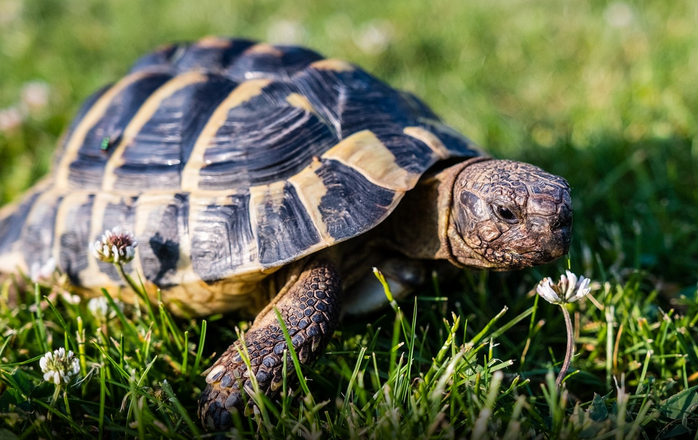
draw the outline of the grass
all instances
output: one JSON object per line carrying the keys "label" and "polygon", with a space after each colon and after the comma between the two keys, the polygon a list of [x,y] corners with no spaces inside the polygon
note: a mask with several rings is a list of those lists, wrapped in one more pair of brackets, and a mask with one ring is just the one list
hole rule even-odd
{"label": "grass", "polygon": [[[344,438],[387,437],[426,438],[483,437],[518,438],[533,431],[554,438],[630,438],[641,432],[649,438],[667,438],[667,433],[695,435],[698,388],[688,383],[697,379],[690,366],[698,361],[698,345],[690,333],[698,320],[696,301],[680,304],[681,311],[659,309],[655,295],[648,295],[641,289],[642,275],[636,274],[627,284],[605,283],[594,294],[596,300],[573,305],[578,334],[574,369],[561,393],[554,384],[555,359],[564,345],[559,329],[562,324],[557,308],[525,294],[495,314],[477,299],[490,300],[492,280],[483,275],[462,280],[467,289],[449,287],[448,298],[436,290],[401,305],[392,300],[392,310],[368,323],[345,324],[335,335],[325,355],[312,369],[293,364],[305,376],[299,387],[286,382],[278,403],[258,396],[255,401],[262,411],[252,418],[236,418],[236,435],[269,438],[305,437]],[[55,280],[19,296],[19,307],[7,307],[9,282],[2,293],[3,332],[0,409],[2,438],[101,438],[107,433],[114,438],[140,437],[195,438],[203,433],[194,417],[198,394],[204,384],[200,373],[213,363],[213,350],[225,349],[226,340],[206,342],[206,333],[227,333],[238,323],[219,318],[208,321],[175,322],[164,307],[125,307],[125,312],[105,293],[110,312],[99,315],[89,311],[86,301],[77,301]],[[66,389],[68,398],[52,404],[55,386],[42,380],[37,359],[53,346],[70,348],[79,357],[83,373]]]}
{"label": "grass", "polygon": [[[278,401],[260,401],[261,416],[236,420],[238,436],[381,438],[516,438],[538,434],[548,438],[698,438],[698,333],[698,223],[698,90],[694,85],[698,39],[695,1],[574,2],[497,0],[489,2],[418,1],[354,2],[275,1],[199,2],[65,0],[61,2],[2,0],[0,10],[0,109],[20,108],[27,82],[42,81],[50,87],[47,105],[29,107],[14,124],[0,124],[0,204],[13,200],[49,169],[54,143],[80,104],[92,91],[122,75],[131,61],[164,41],[198,38],[207,34],[242,35],[271,40],[293,39],[329,55],[354,61],[395,86],[420,94],[449,123],[498,156],[528,161],[569,179],[575,208],[574,236],[569,261],[511,274],[463,273],[457,283],[434,282],[413,298],[363,320],[342,323],[322,358],[311,368],[302,367],[306,386],[290,386]],[[127,304],[123,311],[112,301],[106,322],[64,292],[56,282],[20,290],[16,305],[9,306],[9,285],[0,292],[0,438],[133,437],[192,438],[203,434],[194,416],[197,396],[205,382],[200,375],[248,323],[231,316],[211,316],[206,321],[173,319],[158,303],[142,310]],[[557,307],[541,302],[530,292],[543,276],[558,276],[567,267],[596,281],[595,298],[568,306],[575,326],[576,354],[562,392],[555,390],[554,377],[565,350],[563,317]],[[61,346],[79,354],[80,378],[52,405],[55,386],[42,380],[38,358]]]}

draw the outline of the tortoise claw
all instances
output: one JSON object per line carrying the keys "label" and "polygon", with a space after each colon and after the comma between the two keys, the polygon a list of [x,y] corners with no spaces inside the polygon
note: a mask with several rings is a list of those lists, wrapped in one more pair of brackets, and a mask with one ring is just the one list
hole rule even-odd
{"label": "tortoise claw", "polygon": [[220,430],[229,428],[232,424],[232,418],[230,408],[225,407],[228,399],[226,396],[227,395],[209,384],[202,394],[199,401],[199,416],[205,428],[212,430]]}
{"label": "tortoise claw", "polygon": [[233,408],[240,408],[243,403],[243,401],[242,396],[240,392],[232,392],[228,397],[225,402],[225,408],[229,410]]}
{"label": "tortoise claw", "polygon": [[[283,375],[286,373],[290,384],[296,379],[291,357],[288,353],[284,335],[274,310],[270,308],[265,314],[259,317],[245,336],[228,348],[207,373],[206,378],[207,386],[199,399],[199,417],[207,429],[218,430],[228,429],[232,423],[231,410],[247,416],[260,413],[252,398],[244,399],[243,393],[250,397],[254,392],[251,376],[253,374],[261,392],[270,397],[277,394],[283,382]],[[317,261],[305,269],[296,282],[276,304],[292,338],[292,343],[302,363],[311,362],[317,358],[331,336],[338,321],[340,310],[340,282],[334,267],[328,261]],[[251,372],[242,359],[241,352],[249,357]],[[283,371],[283,357],[285,350],[287,358],[287,372]],[[246,348],[241,351],[243,342]]]}

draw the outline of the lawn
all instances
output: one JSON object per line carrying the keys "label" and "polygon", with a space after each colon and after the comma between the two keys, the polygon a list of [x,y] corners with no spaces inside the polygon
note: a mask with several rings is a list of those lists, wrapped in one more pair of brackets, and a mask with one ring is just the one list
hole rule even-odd
{"label": "lawn", "polygon": [[[0,205],[14,200],[49,170],[55,143],[87,95],[122,76],[136,58],[166,41],[195,39],[208,35],[234,35],[309,46],[323,54],[353,61],[392,85],[420,95],[445,121],[498,157],[527,161],[566,178],[571,183],[575,215],[570,256],[548,266],[511,273],[463,272],[456,283],[436,279],[415,296],[362,320],[342,323],[324,354],[312,368],[301,368],[305,379],[299,387],[289,382],[282,399],[260,402],[260,415],[237,418],[235,435],[271,438],[521,438],[698,438],[698,104],[698,3],[689,0],[560,2],[555,0],[429,1],[210,1],[0,0]],[[211,316],[204,321],[174,319],[159,304],[119,307],[111,298],[93,306],[63,290],[58,274],[51,283],[28,287],[10,301],[10,283],[0,289],[0,438],[194,438],[205,433],[196,420],[196,400],[205,382],[201,374],[248,323],[235,316]],[[574,326],[575,355],[562,391],[554,386],[566,346],[563,313],[535,295],[535,286],[545,275],[556,279],[568,269],[593,280],[591,297],[568,305]],[[66,389],[43,380],[38,359],[61,346],[76,352],[81,371]]]}

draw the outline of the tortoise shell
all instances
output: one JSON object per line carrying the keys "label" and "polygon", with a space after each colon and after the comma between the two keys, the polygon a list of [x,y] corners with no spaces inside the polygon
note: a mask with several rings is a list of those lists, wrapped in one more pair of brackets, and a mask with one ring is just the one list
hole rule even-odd
{"label": "tortoise shell", "polygon": [[54,259],[75,285],[92,288],[120,282],[113,266],[88,257],[88,244],[115,225],[134,232],[140,242],[135,260],[127,267],[161,288],[204,282],[208,284],[256,273],[266,273],[319,250],[366,232],[384,220],[425,171],[441,160],[481,155],[469,141],[444,125],[427,106],[411,94],[395,90],[351,63],[322,57],[316,52],[296,46],[274,46],[241,39],[206,38],[197,42],[165,46],[138,60],[124,78],[89,97],[59,145],[52,174],[14,207],[0,211],[0,271],[9,271]]}

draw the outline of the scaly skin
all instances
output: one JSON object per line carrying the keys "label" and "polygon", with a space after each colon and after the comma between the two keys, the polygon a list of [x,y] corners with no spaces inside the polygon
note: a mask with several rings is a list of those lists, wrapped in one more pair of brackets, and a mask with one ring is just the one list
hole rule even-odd
{"label": "scaly skin", "polygon": [[566,180],[529,164],[506,160],[479,160],[465,166],[456,177],[451,189],[452,193],[447,233],[449,260],[456,265],[497,270],[514,270],[548,263],[567,253],[570,245],[572,221],[572,205],[569,185]]}
{"label": "scaly skin", "polygon": [[[281,314],[301,363],[309,363],[315,360],[323,350],[337,325],[341,309],[340,279],[334,265],[326,259],[317,259],[303,271],[294,285],[274,305]],[[250,374],[239,353],[241,341],[237,341],[222,355],[209,371],[206,380],[208,385],[199,399],[199,418],[207,429],[222,430],[228,428],[232,423],[231,409],[244,410],[243,392],[252,395],[253,389]],[[283,353],[287,346],[274,309],[269,307],[264,314],[259,316],[244,337],[253,373],[257,380],[261,392],[269,396],[275,395],[281,387],[283,378]],[[289,354],[286,367],[292,371],[293,365]],[[289,380],[295,380],[295,373],[288,371]]]}

